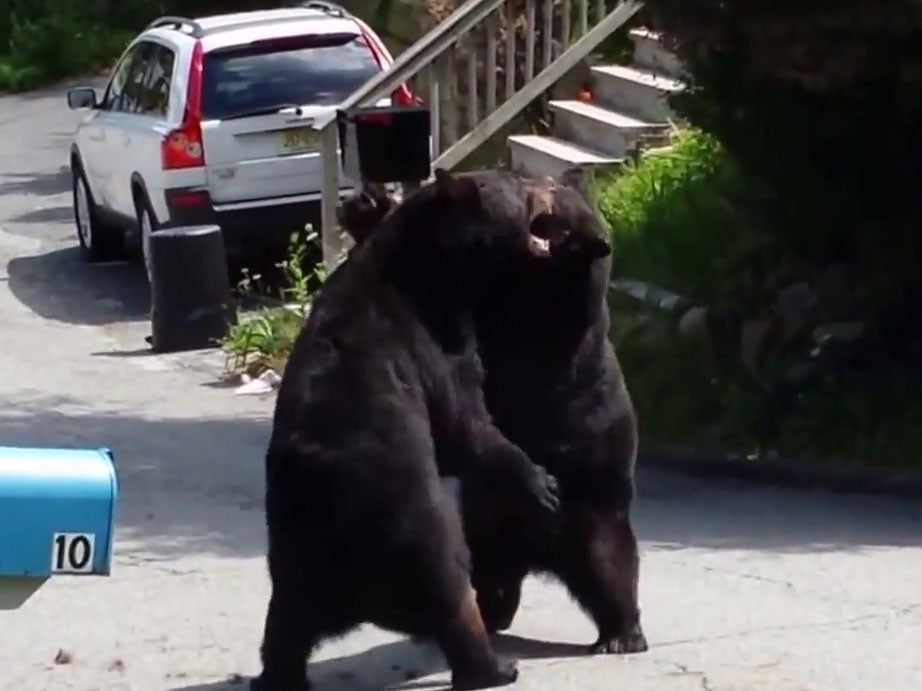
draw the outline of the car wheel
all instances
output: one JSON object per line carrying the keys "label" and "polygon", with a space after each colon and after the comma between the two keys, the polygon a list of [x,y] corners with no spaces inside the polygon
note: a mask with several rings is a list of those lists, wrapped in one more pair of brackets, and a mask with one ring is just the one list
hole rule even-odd
{"label": "car wheel", "polygon": [[140,253],[146,277],[149,283],[152,283],[152,271],[150,246],[151,240],[151,236],[156,229],[156,222],[148,201],[144,192],[139,192],[135,200],[138,229],[138,239],[140,247]]}
{"label": "car wheel", "polygon": [[74,217],[81,254],[86,262],[110,261],[123,258],[124,252],[124,233],[117,227],[101,222],[96,204],[82,168],[79,164],[75,163],[72,167]]}

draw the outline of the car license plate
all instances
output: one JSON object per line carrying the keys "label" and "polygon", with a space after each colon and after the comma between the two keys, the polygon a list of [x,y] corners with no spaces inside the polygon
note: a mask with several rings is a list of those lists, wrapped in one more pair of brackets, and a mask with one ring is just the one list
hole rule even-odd
{"label": "car license plate", "polygon": [[284,153],[293,153],[307,151],[315,148],[318,140],[318,132],[311,127],[304,127],[286,130],[281,133],[281,139],[280,144]]}

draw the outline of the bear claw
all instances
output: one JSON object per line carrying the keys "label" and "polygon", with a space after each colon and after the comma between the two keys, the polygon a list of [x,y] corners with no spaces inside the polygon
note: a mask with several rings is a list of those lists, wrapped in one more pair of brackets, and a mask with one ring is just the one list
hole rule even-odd
{"label": "bear claw", "polygon": [[605,654],[634,654],[648,651],[648,643],[644,634],[638,625],[626,635],[609,637],[601,636],[590,648],[590,654],[594,655]]}
{"label": "bear claw", "polygon": [[557,478],[542,468],[536,466],[533,480],[532,491],[533,495],[537,498],[543,510],[553,514],[559,511],[561,503],[560,496],[560,488]]}

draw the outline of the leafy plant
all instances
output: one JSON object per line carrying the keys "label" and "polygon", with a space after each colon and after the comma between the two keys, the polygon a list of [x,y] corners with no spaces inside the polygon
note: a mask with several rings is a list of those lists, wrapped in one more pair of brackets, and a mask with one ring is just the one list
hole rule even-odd
{"label": "leafy plant", "polygon": [[290,354],[293,343],[301,329],[313,296],[326,280],[326,271],[322,264],[309,267],[306,257],[312,244],[319,244],[319,234],[308,225],[305,235],[295,233],[291,237],[287,258],[278,265],[282,270],[282,283],[279,299],[272,297],[270,288],[259,274],[250,274],[247,270],[238,285],[238,291],[242,299],[258,304],[254,314],[239,314],[237,323],[230,329],[222,348],[226,355],[225,367],[229,373],[258,376],[269,368],[281,373]]}
{"label": "leafy plant", "polygon": [[680,129],[673,132],[671,147],[653,151],[628,164],[620,172],[596,180],[598,204],[602,217],[609,226],[614,250],[614,271],[619,275],[651,282],[674,291],[705,300],[715,299],[726,291],[727,284],[750,256],[762,247],[764,239],[748,209],[758,203],[757,186],[743,179],[741,171],[714,138],[696,129]]}

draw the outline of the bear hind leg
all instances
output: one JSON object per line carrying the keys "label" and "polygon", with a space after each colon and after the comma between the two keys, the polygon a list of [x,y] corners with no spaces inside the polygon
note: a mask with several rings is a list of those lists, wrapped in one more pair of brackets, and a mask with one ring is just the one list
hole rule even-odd
{"label": "bear hind leg", "polygon": [[[399,559],[391,568],[391,582],[401,584],[390,610],[404,612],[402,624],[410,626],[406,633],[432,638],[442,650],[452,674],[452,687],[459,690],[489,688],[513,683],[519,674],[515,662],[500,660],[495,654],[478,607],[470,579],[469,556],[459,515],[449,501],[418,512],[411,523],[427,527],[425,531],[395,552]],[[407,616],[411,611],[417,615]]]}
{"label": "bear hind leg", "polygon": [[306,670],[308,656],[317,642],[317,636],[310,632],[308,624],[302,618],[305,613],[302,607],[292,607],[297,601],[287,601],[284,592],[274,586],[267,611],[264,634],[260,652],[263,670],[258,678],[251,680],[250,691],[305,691],[310,688]]}
{"label": "bear hind leg", "polygon": [[638,602],[639,558],[637,541],[628,514],[612,510],[592,513],[583,537],[563,561],[560,576],[578,602],[594,620],[599,630],[598,640],[590,647],[590,654],[621,654],[645,652],[649,647],[641,626]]}
{"label": "bear hind leg", "polygon": [[476,584],[477,604],[487,630],[491,633],[504,631],[510,628],[520,604],[522,584],[525,576],[518,576],[505,579]]}

